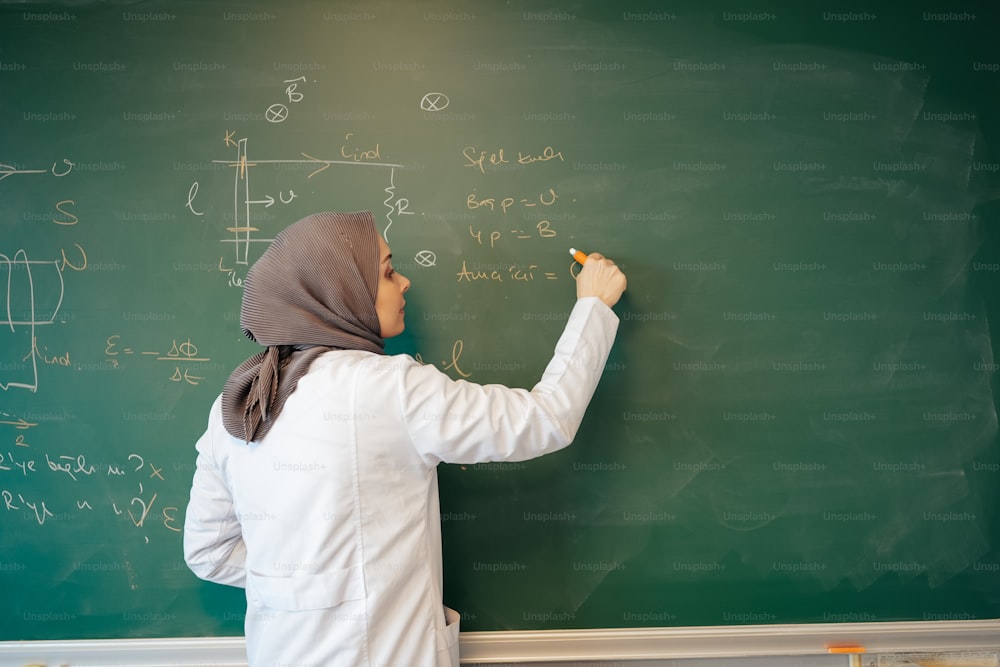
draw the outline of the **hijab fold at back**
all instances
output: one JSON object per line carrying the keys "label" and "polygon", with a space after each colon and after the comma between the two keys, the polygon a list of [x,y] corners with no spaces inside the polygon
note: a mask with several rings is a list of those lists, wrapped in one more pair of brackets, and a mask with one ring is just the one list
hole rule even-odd
{"label": "hijab fold at back", "polygon": [[379,279],[378,234],[370,211],[351,213],[325,212],[311,215],[283,229],[251,269],[245,281],[240,324],[246,336],[267,348],[233,370],[222,391],[223,423],[229,434],[248,442],[264,438],[286,401],[315,358],[330,349],[356,349],[382,354],[385,347],[374,303]]}

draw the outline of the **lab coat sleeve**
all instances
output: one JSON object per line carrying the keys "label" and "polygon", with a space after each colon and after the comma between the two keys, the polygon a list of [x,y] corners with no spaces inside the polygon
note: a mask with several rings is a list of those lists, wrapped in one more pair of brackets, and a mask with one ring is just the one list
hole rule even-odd
{"label": "lab coat sleeve", "polygon": [[221,414],[216,404],[212,409],[208,428],[196,445],[198,454],[190,498],[186,513],[183,542],[185,560],[189,568],[200,578],[222,584],[245,587],[246,577],[245,569],[246,550],[231,493],[216,462],[214,454],[214,441],[221,428]]}
{"label": "lab coat sleeve", "polygon": [[608,306],[594,296],[577,300],[553,354],[540,380],[531,390],[510,388],[500,385],[481,385],[462,380],[454,380],[431,365],[411,364],[402,374],[400,392],[404,422],[414,446],[429,466],[439,463],[474,463],[484,461],[517,461],[531,459],[567,446],[574,438],[603,371],[618,327],[618,318]]}

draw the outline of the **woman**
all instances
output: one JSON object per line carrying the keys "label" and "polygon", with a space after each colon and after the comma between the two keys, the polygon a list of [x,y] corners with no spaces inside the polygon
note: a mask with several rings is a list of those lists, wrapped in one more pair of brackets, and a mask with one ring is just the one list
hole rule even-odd
{"label": "woman", "polygon": [[592,253],[577,277],[577,302],[541,380],[531,391],[453,380],[431,365],[422,365],[407,355],[384,356],[384,339],[403,332],[405,295],[411,282],[393,270],[389,249],[376,230],[371,213],[315,213],[282,231],[247,275],[240,321],[246,335],[267,348],[236,368],[210,411],[208,428],[197,444],[198,458],[185,523],[184,548],[187,565],[202,579],[245,588],[248,602],[245,629],[249,665],[452,667],[458,665],[458,613],[443,607],[440,523],[436,470],[437,463],[532,459],[571,443],[603,369],[619,323],[611,308],[625,289],[626,279],[611,261]]}

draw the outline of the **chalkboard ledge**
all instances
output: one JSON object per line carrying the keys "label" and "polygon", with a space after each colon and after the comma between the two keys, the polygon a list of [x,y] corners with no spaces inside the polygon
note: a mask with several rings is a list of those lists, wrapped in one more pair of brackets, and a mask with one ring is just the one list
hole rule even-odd
{"label": "chalkboard ledge", "polygon": [[[829,647],[863,646],[867,653],[890,653],[920,651],[1000,650],[1000,619],[992,620],[815,624],[531,631],[473,632],[461,633],[461,664],[514,663],[526,664],[614,660],[620,662],[660,659],[809,655],[826,654]],[[57,664],[85,667],[113,664],[119,667],[177,667],[203,665],[246,667],[243,637],[0,642],[0,665],[42,665]]]}
{"label": "chalkboard ledge", "polygon": [[654,659],[717,658],[763,656],[816,655],[828,653],[828,647],[861,646],[868,652],[888,653],[914,651],[983,650],[1000,650],[1000,619],[986,620],[770,625],[503,632],[471,632],[461,634],[461,664],[506,663],[553,663],[561,661],[637,661]]}

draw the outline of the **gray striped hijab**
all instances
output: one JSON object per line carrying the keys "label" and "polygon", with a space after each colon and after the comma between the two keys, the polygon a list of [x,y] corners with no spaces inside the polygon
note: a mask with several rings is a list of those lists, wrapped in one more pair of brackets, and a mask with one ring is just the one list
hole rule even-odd
{"label": "gray striped hijab", "polygon": [[248,338],[268,348],[245,361],[230,376],[223,389],[222,404],[224,426],[230,434],[247,442],[262,439],[281,412],[283,405],[314,358],[331,349],[355,349],[385,353],[375,303],[379,276],[378,237],[371,211],[352,213],[323,212],[311,215],[282,230],[249,272],[245,281],[240,324]]}

